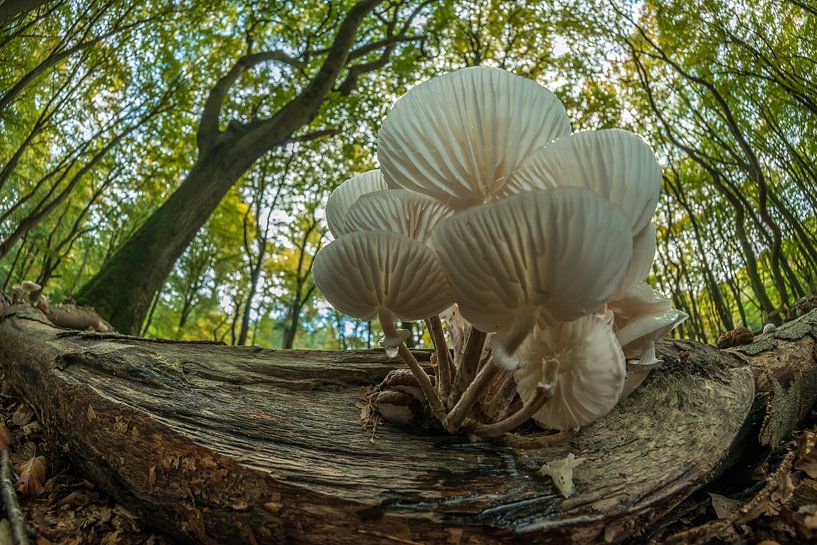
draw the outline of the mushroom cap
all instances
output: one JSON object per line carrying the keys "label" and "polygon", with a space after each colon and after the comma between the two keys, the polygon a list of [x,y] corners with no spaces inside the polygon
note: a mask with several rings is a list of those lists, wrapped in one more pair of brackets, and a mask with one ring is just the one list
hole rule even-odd
{"label": "mushroom cap", "polygon": [[349,232],[345,227],[345,220],[348,210],[362,195],[387,189],[381,170],[375,169],[356,175],[339,185],[329,196],[325,209],[326,220],[331,233],[337,238]]}
{"label": "mushroom cap", "polygon": [[344,313],[363,320],[369,320],[381,309],[389,311],[401,320],[410,321],[423,319],[438,314],[454,303],[454,295],[444,272],[435,253],[423,244],[396,233],[385,231],[364,231],[347,234],[337,239],[321,250],[315,258],[312,269],[314,281],[329,302],[337,309]]}
{"label": "mushroom cap", "polygon": [[496,195],[511,173],[528,153],[570,132],[570,125],[564,107],[555,95],[534,81],[495,68],[469,67],[431,79],[413,88],[398,100],[384,121],[379,134],[377,155],[389,187],[407,189],[431,196],[456,209],[477,205]]}
{"label": "mushroom cap", "polygon": [[657,205],[661,183],[661,170],[649,145],[639,136],[623,129],[605,129],[594,131],[582,132],[563,137],[531,153],[510,177],[504,191],[509,194],[567,186],[588,188],[621,207],[627,216],[634,234],[640,233],[649,223]]}
{"label": "mushroom cap", "polygon": [[660,312],[645,314],[632,319],[623,327],[616,332],[616,336],[626,357],[639,357],[648,344],[659,340],[672,329],[687,319],[688,315],[684,312],[677,309],[669,309]]}
{"label": "mushroom cap", "polygon": [[356,231],[383,230],[395,232],[424,243],[436,225],[452,213],[451,209],[436,199],[402,189],[389,189],[362,195],[347,211],[344,229],[348,232]]}
{"label": "mushroom cap", "polygon": [[612,295],[613,299],[618,299],[623,297],[633,289],[633,287],[642,282],[646,279],[652,266],[655,255],[656,247],[656,226],[652,223],[648,223],[646,227],[633,239],[633,253],[626,270],[618,286]]}
{"label": "mushroom cap", "polygon": [[672,309],[672,303],[670,299],[664,296],[644,281],[638,283],[619,298],[608,302],[608,309],[613,312],[615,323],[618,328],[624,327],[629,321],[642,315],[659,313]]}
{"label": "mushroom cap", "polygon": [[588,190],[573,188],[562,188],[509,197],[461,212],[441,222],[432,233],[431,242],[449,276],[463,317],[480,330],[490,332],[503,328],[519,318],[530,320],[542,307],[557,320],[569,321],[594,311],[610,296],[620,280],[632,254],[632,237],[627,219],[618,207]]}
{"label": "mushroom cap", "polygon": [[35,282],[29,280],[25,280],[20,283],[20,287],[25,291],[34,292],[39,291],[42,289],[41,285]]}
{"label": "mushroom cap", "polygon": [[517,352],[521,365],[514,373],[520,398],[526,403],[535,396],[537,385],[545,380],[545,365],[547,360],[558,362],[558,376],[553,397],[532,418],[544,428],[564,430],[580,427],[594,421],[612,410],[620,398],[626,374],[624,355],[610,326],[605,324],[597,316],[589,315],[570,322],[565,322],[542,328],[537,326]]}

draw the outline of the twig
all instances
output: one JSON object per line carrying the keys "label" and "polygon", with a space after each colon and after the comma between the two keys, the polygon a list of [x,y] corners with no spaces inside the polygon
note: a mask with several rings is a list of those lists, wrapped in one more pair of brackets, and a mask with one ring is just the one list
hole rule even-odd
{"label": "twig", "polygon": [[536,449],[563,444],[569,440],[576,432],[573,430],[567,430],[549,434],[544,434],[522,435],[514,433],[507,433],[499,437],[505,445],[512,448],[529,449]]}
{"label": "twig", "polygon": [[26,525],[24,516],[18,502],[17,497],[12,478],[11,466],[9,458],[9,452],[6,448],[0,455],[0,486],[7,516],[10,523],[14,545],[30,545],[30,541],[28,537],[28,530]]}

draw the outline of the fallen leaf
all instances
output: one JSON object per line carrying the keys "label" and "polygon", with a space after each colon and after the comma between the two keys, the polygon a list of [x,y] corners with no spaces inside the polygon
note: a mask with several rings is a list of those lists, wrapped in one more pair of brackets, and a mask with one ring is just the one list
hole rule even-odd
{"label": "fallen leaf", "polygon": [[15,468],[19,476],[16,486],[17,491],[25,496],[32,497],[40,496],[45,490],[43,484],[45,480],[46,470],[46,461],[44,456],[37,456],[21,464]]}
{"label": "fallen leaf", "polygon": [[710,493],[711,503],[718,519],[736,519],[739,513],[742,503],[738,500],[732,499],[725,496],[714,493]]}
{"label": "fallen leaf", "polygon": [[0,451],[7,449],[14,444],[14,437],[11,432],[8,428],[4,423],[0,423]]}
{"label": "fallen leaf", "polygon": [[12,416],[11,420],[13,425],[21,427],[29,423],[34,417],[34,413],[33,409],[26,404],[22,402]]}

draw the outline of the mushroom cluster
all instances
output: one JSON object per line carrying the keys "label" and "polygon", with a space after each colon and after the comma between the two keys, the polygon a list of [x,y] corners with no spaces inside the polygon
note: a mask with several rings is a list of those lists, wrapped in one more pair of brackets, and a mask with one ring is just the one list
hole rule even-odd
{"label": "mushroom cluster", "polygon": [[[656,366],[655,342],[687,317],[645,282],[654,257],[656,230],[651,220],[659,198],[661,171],[649,146],[637,135],[619,128],[573,133],[565,109],[555,95],[535,82],[498,69],[471,67],[440,76],[414,87],[396,102],[380,129],[377,154],[381,168],[348,179],[329,196],[325,216],[335,239],[314,258],[313,278],[328,301],[339,311],[366,321],[377,315],[385,333],[381,344],[391,358],[400,355],[409,366],[435,418],[447,431],[521,442],[512,430],[532,418],[541,427],[558,433],[542,435],[540,445],[604,416]],[[435,345],[434,375],[430,377],[404,345],[409,332],[396,327],[395,321],[425,320]],[[467,334],[449,334],[454,350],[448,350],[440,315],[468,325]]]}

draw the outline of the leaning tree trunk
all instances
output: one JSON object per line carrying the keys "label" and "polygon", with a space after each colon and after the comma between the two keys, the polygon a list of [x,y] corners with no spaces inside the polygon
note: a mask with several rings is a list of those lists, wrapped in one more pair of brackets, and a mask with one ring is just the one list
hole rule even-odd
{"label": "leaning tree trunk", "polygon": [[178,259],[216,208],[223,197],[242,175],[265,153],[290,141],[293,133],[311,121],[330,92],[346,64],[359,27],[364,19],[382,0],[359,0],[346,14],[319,70],[298,95],[269,118],[246,124],[234,123],[224,132],[219,127],[220,108],[230,88],[244,71],[257,64],[286,57],[283,53],[275,51],[244,55],[212,88],[204,107],[197,134],[199,157],[180,186],[115,253],[77,294],[77,302],[92,306],[118,330],[127,333],[138,333],[146,316],[152,297],[161,287]]}
{"label": "leaning tree trunk", "polygon": [[[808,412],[817,397],[817,310],[731,353],[689,341],[666,341],[659,348],[665,364],[607,417],[582,429],[565,445],[527,452],[455,436],[380,426],[375,430],[362,429],[359,404],[363,388],[377,383],[398,364],[387,361],[381,351],[281,351],[162,341],[56,329],[32,308],[11,306],[0,322],[0,358],[9,381],[34,406],[46,428],[64,441],[74,462],[113,497],[149,523],[191,543],[301,543],[305,544],[428,543],[608,543],[622,541],[656,522],[682,500],[762,445],[776,446]],[[563,500],[548,480],[536,474],[542,464],[570,453],[586,459],[575,471],[576,494]]]}

